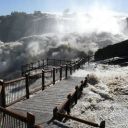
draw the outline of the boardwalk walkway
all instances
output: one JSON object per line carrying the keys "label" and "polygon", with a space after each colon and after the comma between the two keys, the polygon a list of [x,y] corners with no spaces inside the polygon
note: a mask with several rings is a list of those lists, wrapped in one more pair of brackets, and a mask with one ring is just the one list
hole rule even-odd
{"label": "boardwalk walkway", "polygon": [[35,95],[34,95],[29,99],[15,104],[9,107],[9,109],[11,109],[15,111],[28,112],[33,112],[31,113],[35,114],[36,120],[36,124],[39,124],[45,128],[50,128],[67,127],[60,124],[59,125],[52,123],[48,124],[47,122],[52,118],[52,112],[54,107],[59,105],[63,103],[66,98],[67,95],[71,92],[72,92],[76,85],[80,85],[80,81],[84,79],[85,78],[79,77],[69,77],[67,80],[63,80],[59,82],[58,82],[54,85],[52,85],[44,90],[39,92]]}

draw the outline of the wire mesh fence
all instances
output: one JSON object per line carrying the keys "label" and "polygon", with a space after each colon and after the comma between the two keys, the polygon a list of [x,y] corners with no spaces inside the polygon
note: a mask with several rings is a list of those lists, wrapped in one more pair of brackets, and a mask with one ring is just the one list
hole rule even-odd
{"label": "wire mesh fence", "polygon": [[5,89],[5,100],[6,106],[7,106],[19,100],[24,98],[26,94],[25,87],[26,82],[25,81],[25,77],[22,77],[22,78],[11,81],[6,82],[4,83]]}
{"label": "wire mesh fence", "polygon": [[11,111],[3,108],[1,106],[0,108],[0,127],[3,128],[35,128],[35,116],[33,114],[29,113],[28,112],[26,117],[22,115]]}

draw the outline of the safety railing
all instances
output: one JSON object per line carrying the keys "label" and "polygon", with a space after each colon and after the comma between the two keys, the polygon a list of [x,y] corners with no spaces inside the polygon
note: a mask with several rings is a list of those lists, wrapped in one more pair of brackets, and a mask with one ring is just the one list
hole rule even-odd
{"label": "safety railing", "polygon": [[0,107],[0,127],[3,128],[39,128],[39,126],[36,126],[35,123],[35,116],[33,114],[29,113],[27,113],[27,116],[24,116],[20,114],[16,113],[4,108]]}
{"label": "safety railing", "polygon": [[78,61],[77,61],[74,63],[72,63],[55,67],[52,68],[48,70],[44,69],[41,69],[41,71],[35,74],[30,74],[26,73],[25,76],[20,78],[9,81],[0,81],[1,93],[0,92],[1,100],[0,99],[2,108],[3,107],[7,107],[25,98],[27,98],[28,99],[30,95],[37,91],[42,90],[46,89],[44,88],[52,84],[55,84],[56,81],[61,80],[64,78],[67,79],[70,74],[72,74],[73,71],[79,68],[83,61],[82,59]]}
{"label": "safety railing", "polygon": [[53,76],[54,78],[53,74],[54,70],[53,72],[54,69],[50,69],[52,70],[44,70],[44,85],[45,87],[49,85],[53,84]]}
{"label": "safety railing", "polygon": [[47,59],[45,60],[40,60],[36,62],[33,62],[28,64],[22,65],[21,69],[22,75],[23,76],[25,76],[26,73],[32,73],[30,72],[38,69],[43,69],[49,66],[57,66],[55,67],[62,65],[68,64],[75,63],[75,61],[64,60],[52,59]]}
{"label": "safety railing", "polygon": [[[25,98],[29,98],[30,94],[42,89],[43,90],[50,84],[55,84],[55,82],[64,78],[67,78],[69,74],[70,74],[81,65],[85,62],[83,60],[79,60],[78,62],[72,63],[70,62],[65,65],[54,67],[53,68],[49,70],[45,70],[41,68],[42,69],[41,72],[37,73],[33,75],[26,73],[25,76],[17,79],[5,82],[4,81],[0,81],[1,88],[0,97],[0,104],[2,107],[0,107],[0,127],[5,128],[39,128],[39,126],[36,126],[35,123],[35,117],[33,114],[29,113],[27,113],[27,116],[24,116],[20,114],[15,113],[4,108],[3,107],[6,107],[11,105]],[[71,105],[75,101],[76,104],[77,102],[77,98],[81,95],[81,91],[83,87],[82,84],[79,88],[79,86],[76,87],[76,91],[74,92],[70,95],[68,95],[68,99],[64,105],[58,111],[58,108],[56,112],[54,109],[54,116],[58,117],[58,116],[62,118],[68,115],[63,115],[62,117],[62,112],[63,108],[67,113],[70,113],[70,107],[67,106]],[[35,66],[33,63],[33,66],[30,66],[29,69],[33,69],[39,66],[39,65],[35,64]],[[44,63],[40,64],[40,68]],[[103,128],[105,127],[101,127],[99,128]],[[71,120],[71,117],[67,117],[70,118]],[[63,63],[61,62],[60,62],[61,64]],[[57,65],[56,62],[55,65]],[[66,107],[65,105],[66,103]]]}
{"label": "safety railing", "polygon": [[94,127],[105,128],[105,121],[101,121],[100,124],[95,123],[90,121],[84,120],[70,115],[71,111],[71,109],[73,106],[73,105],[77,104],[77,101],[80,97],[82,93],[84,87],[86,87],[87,83],[87,78],[86,76],[84,81],[81,81],[81,85],[80,86],[76,86],[75,89],[75,91],[74,91],[70,94],[67,96],[67,100],[65,101],[64,102],[64,103],[59,106],[54,108],[53,111],[53,119],[56,119],[60,121],[64,120],[65,118],[67,119],[71,119],[79,122],[82,123],[89,125]]}
{"label": "safety railing", "polygon": [[64,103],[60,105],[57,109],[58,109],[58,112],[62,113],[62,112],[66,113],[65,112],[68,114],[70,114],[70,110],[73,104],[76,104],[78,99],[79,99],[82,93],[83,88],[86,86],[87,82],[87,76],[86,79],[83,81],[81,81],[81,85],[80,86],[76,86],[75,89],[75,91],[74,91],[70,94],[67,96],[67,100],[65,101],[64,102]]}
{"label": "safety railing", "polygon": [[26,78],[28,79],[28,84],[27,82],[28,86],[28,95],[33,94],[33,93],[38,91],[42,89],[42,73],[40,72],[41,73],[37,73],[32,75],[26,74]]}
{"label": "safety railing", "polygon": [[60,79],[61,71],[61,67],[56,67],[58,68],[54,68],[55,72],[55,81],[62,80]]}
{"label": "safety railing", "polygon": [[22,76],[25,76],[26,73],[30,73],[30,72],[38,69],[42,69],[47,66],[47,60],[38,60],[40,61],[30,63],[28,64],[22,65],[21,68]]}
{"label": "safety railing", "polygon": [[1,97],[1,103],[3,107],[8,106],[15,103],[24,98],[26,93],[25,91],[26,81],[25,77],[23,77],[13,80],[5,82],[4,81],[0,81],[0,85],[2,86]]}
{"label": "safety railing", "polygon": [[61,78],[65,77],[65,65],[62,66],[61,64],[60,69],[60,78],[63,79]]}

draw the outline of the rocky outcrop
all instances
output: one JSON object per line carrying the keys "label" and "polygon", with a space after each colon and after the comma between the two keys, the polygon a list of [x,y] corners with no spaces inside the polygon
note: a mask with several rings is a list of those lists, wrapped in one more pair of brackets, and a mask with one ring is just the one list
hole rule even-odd
{"label": "rocky outcrop", "polygon": [[128,57],[128,40],[124,40],[126,41],[123,41],[119,43],[112,45],[110,45],[104,48],[97,50],[95,54],[95,60],[102,60],[111,58],[116,57],[124,57],[122,58]]}

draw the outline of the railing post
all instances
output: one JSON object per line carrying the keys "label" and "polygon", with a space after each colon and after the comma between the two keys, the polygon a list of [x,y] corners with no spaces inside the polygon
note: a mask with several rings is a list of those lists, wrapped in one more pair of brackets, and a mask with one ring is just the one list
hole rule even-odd
{"label": "railing post", "polygon": [[34,128],[35,124],[35,116],[32,114],[31,113],[27,113],[27,122],[28,120],[27,124],[27,128]]}
{"label": "railing post", "polygon": [[24,73],[24,68],[22,64],[21,69],[21,74],[23,77]]}
{"label": "railing post", "polygon": [[53,110],[53,115],[54,119],[57,119],[57,115],[58,109],[56,106]]}
{"label": "railing post", "polygon": [[76,92],[75,90],[75,104],[77,104],[78,96],[79,91],[78,93],[79,89],[77,85],[75,88]]}
{"label": "railing post", "polygon": [[42,71],[42,90],[46,89],[45,88],[45,73],[43,69]]}
{"label": "railing post", "polygon": [[26,80],[26,98],[29,99],[29,74],[27,73],[25,74]]}
{"label": "railing post", "polygon": [[84,81],[82,79],[80,87],[80,92],[82,93],[84,86]]}
{"label": "railing post", "polygon": [[53,75],[53,70],[49,71],[51,72],[51,78]]}
{"label": "railing post", "polygon": [[85,88],[87,84],[87,77],[89,76],[85,77],[85,79],[83,85]]}
{"label": "railing post", "polygon": [[71,107],[70,109],[71,105],[71,98],[72,98],[70,93],[67,97],[68,100],[66,108],[67,114],[70,115],[71,109],[70,111]]}
{"label": "railing post", "polygon": [[53,84],[55,84],[55,68],[53,68]]}
{"label": "railing post", "polygon": [[62,66],[60,66],[60,80],[62,80]]}
{"label": "railing post", "polygon": [[1,93],[0,97],[1,103],[0,105],[5,108],[6,107],[6,103],[5,90],[5,85],[3,80],[0,80],[1,89]]}
{"label": "railing post", "polygon": [[100,124],[100,128],[105,128],[105,121],[102,121]]}
{"label": "railing post", "polygon": [[67,79],[68,71],[68,65],[66,63],[65,72],[65,79]]}

